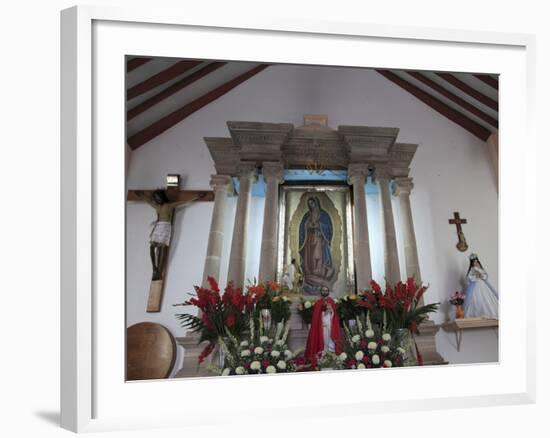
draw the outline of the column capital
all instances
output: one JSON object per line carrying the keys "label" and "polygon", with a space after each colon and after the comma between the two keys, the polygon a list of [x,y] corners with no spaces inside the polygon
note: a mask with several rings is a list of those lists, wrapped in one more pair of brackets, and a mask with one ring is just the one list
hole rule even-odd
{"label": "column capital", "polygon": [[413,180],[411,177],[400,177],[394,179],[394,184],[393,191],[395,196],[404,195],[409,195],[414,187]]}
{"label": "column capital", "polygon": [[381,165],[377,165],[374,170],[374,176],[375,180],[390,180],[392,176],[391,169],[389,166]]}
{"label": "column capital", "polygon": [[257,177],[257,167],[255,162],[240,162],[237,168],[237,176],[240,178],[248,178],[251,180],[255,180]]}
{"label": "column capital", "polygon": [[262,166],[262,174],[266,182],[273,179],[279,184],[284,183],[284,165],[280,162],[264,162]]}
{"label": "column capital", "polygon": [[215,174],[211,175],[210,182],[210,187],[215,191],[224,191],[231,192],[232,188],[233,188],[232,179],[229,175],[223,175]]}
{"label": "column capital", "polygon": [[364,163],[350,163],[348,166],[348,176],[347,178],[348,184],[353,185],[359,182],[364,184],[366,179],[370,172],[368,164]]}

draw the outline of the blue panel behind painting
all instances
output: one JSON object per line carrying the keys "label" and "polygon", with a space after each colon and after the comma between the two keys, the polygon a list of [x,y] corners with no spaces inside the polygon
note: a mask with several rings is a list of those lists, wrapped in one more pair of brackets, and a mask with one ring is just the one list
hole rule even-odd
{"label": "blue panel behind painting", "polygon": [[[332,182],[338,182],[340,183],[347,180],[347,171],[340,170],[338,171],[327,170],[321,174],[313,173],[306,170],[285,170],[284,175],[285,181],[292,182],[302,182],[305,184],[310,184],[313,182],[317,182],[325,184],[329,184]],[[265,197],[265,182],[263,175],[259,175],[257,182],[254,183],[252,189],[252,196],[259,197]],[[368,194],[378,193],[377,185],[373,183],[372,178],[368,176],[367,181],[365,186],[367,195]],[[239,193],[239,179],[234,176],[233,181],[236,192]]]}

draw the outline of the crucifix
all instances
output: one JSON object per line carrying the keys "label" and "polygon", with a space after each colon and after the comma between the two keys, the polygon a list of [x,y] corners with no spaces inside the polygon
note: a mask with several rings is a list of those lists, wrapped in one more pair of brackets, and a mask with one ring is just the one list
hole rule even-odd
{"label": "crucifix", "polygon": [[461,218],[459,212],[454,212],[454,219],[449,219],[449,224],[456,225],[458,237],[458,242],[456,246],[459,251],[464,252],[468,249],[468,245],[465,238],[464,234],[462,230],[462,225],[467,223],[467,219]]}
{"label": "crucifix", "polygon": [[154,224],[150,236],[150,255],[152,267],[152,276],[146,312],[159,312],[161,308],[162,296],[166,271],[168,253],[172,236],[172,227],[176,209],[181,208],[198,201],[213,201],[213,191],[186,191],[180,190],[180,176],[175,174],[169,174],[166,179],[167,185],[166,189],[148,190],[129,190],[127,200],[132,201],[141,201],[146,202],[157,212],[157,219]]}

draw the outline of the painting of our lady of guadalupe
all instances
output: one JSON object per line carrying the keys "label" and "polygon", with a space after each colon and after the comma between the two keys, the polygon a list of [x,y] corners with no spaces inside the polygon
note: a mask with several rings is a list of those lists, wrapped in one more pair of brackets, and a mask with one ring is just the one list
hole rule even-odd
{"label": "painting of our lady of guadalupe", "polygon": [[308,211],[304,214],[299,227],[299,251],[301,262],[301,268],[304,276],[303,287],[303,292],[310,294],[317,294],[322,287],[331,287],[336,273],[333,266],[332,255],[333,223],[328,213],[321,208],[321,204],[318,196],[310,196],[307,200]]}

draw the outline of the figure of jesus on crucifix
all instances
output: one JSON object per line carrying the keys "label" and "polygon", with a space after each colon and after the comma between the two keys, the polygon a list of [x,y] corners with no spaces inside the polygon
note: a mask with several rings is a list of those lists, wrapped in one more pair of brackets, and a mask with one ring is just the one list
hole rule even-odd
{"label": "figure of jesus on crucifix", "polygon": [[145,201],[158,213],[149,237],[150,255],[152,266],[152,277],[147,304],[147,312],[159,312],[161,308],[162,295],[164,284],[167,261],[173,230],[173,220],[176,210],[197,201],[213,201],[213,191],[195,190],[185,191],[179,189],[180,183],[180,176],[176,174],[169,174],[166,179],[167,183],[166,189],[148,190],[129,190],[127,200],[132,201]]}
{"label": "figure of jesus on crucifix", "polygon": [[143,191],[136,190],[135,192],[138,197],[149,204],[157,213],[157,218],[150,235],[150,254],[153,270],[152,281],[161,280],[166,261],[172,235],[172,223],[175,210],[186,206],[198,200],[202,195],[200,195],[193,199],[186,201],[180,201],[170,202],[165,190],[159,189],[154,191],[150,194]]}

